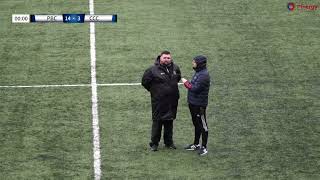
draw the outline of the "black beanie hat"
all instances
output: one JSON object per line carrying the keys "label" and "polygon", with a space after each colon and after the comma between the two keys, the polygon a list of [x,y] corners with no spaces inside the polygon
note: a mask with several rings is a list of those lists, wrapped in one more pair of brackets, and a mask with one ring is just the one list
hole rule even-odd
{"label": "black beanie hat", "polygon": [[206,64],[207,60],[207,58],[206,57],[202,55],[197,55],[199,56],[194,57],[194,61],[195,61],[197,65],[204,64]]}

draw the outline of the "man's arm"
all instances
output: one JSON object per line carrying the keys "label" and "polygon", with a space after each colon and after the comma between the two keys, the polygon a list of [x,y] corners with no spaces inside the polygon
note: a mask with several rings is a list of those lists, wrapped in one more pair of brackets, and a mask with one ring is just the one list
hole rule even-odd
{"label": "man's arm", "polygon": [[177,76],[177,81],[178,83],[181,79],[181,72],[179,67],[177,66],[176,72]]}
{"label": "man's arm", "polygon": [[193,83],[193,84],[188,81],[187,79],[183,78],[182,79],[183,82],[185,87],[189,90],[193,92],[197,92],[196,93],[200,91],[205,87],[207,83],[207,79],[206,78],[208,77],[202,76],[200,75],[195,83]]}
{"label": "man's arm", "polygon": [[141,83],[144,88],[149,91],[150,91],[152,81],[153,77],[152,73],[152,69],[151,67],[147,69],[144,73],[142,78],[142,82]]}
{"label": "man's arm", "polygon": [[192,87],[192,85],[187,79],[183,78],[181,79],[184,85],[187,89],[191,89]]}

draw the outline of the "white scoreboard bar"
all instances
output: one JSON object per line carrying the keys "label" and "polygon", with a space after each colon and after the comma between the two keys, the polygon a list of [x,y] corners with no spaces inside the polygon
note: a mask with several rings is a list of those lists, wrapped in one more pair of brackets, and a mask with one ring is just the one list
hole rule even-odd
{"label": "white scoreboard bar", "polygon": [[113,22],[114,15],[85,15],[84,23],[85,22]]}
{"label": "white scoreboard bar", "polygon": [[30,23],[30,15],[28,14],[13,14],[12,17],[12,23]]}
{"label": "white scoreboard bar", "polygon": [[[33,16],[31,16],[31,23],[32,22],[63,22],[63,16],[61,15],[35,15]],[[34,19],[32,19],[32,17],[34,17]]]}

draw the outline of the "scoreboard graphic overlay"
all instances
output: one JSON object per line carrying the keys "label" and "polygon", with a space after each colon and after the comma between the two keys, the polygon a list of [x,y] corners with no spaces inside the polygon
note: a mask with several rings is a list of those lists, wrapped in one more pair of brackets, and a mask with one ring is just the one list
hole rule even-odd
{"label": "scoreboard graphic overlay", "polygon": [[37,14],[39,15],[31,14],[13,14],[12,17],[12,23],[47,23],[58,22],[67,23],[75,23],[96,22],[107,22],[116,23],[117,21],[117,16],[116,14],[106,15],[95,15],[89,14],[91,15],[83,14],[69,14],[55,15],[51,15]]}

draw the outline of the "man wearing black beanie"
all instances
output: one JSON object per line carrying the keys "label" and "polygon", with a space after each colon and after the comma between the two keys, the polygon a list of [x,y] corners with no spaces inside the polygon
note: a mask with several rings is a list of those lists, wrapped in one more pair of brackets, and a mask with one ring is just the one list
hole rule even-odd
{"label": "man wearing black beanie", "polygon": [[[198,150],[198,155],[204,155],[208,153],[207,147],[208,135],[208,129],[206,117],[206,108],[208,104],[208,96],[210,85],[210,77],[206,67],[207,62],[207,58],[203,55],[199,55],[194,58],[192,62],[195,73],[192,78],[191,82],[190,82],[184,78],[182,78],[184,85],[188,90],[188,102],[193,124],[195,129],[194,130],[194,142],[186,147],[184,148],[187,150]],[[201,136],[202,138],[201,147],[199,142]]]}

